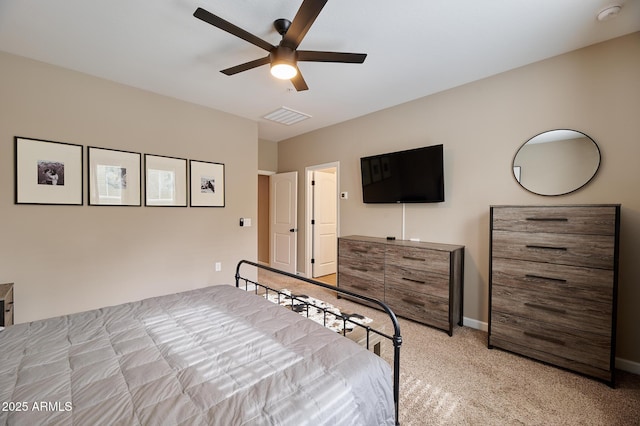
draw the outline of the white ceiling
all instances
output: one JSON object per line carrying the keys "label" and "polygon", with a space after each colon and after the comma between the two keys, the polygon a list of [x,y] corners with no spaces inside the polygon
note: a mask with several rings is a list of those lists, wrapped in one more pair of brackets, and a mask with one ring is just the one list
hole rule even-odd
{"label": "white ceiling", "polygon": [[[278,141],[360,116],[592,44],[640,30],[640,0],[329,0],[301,44],[299,49],[368,53],[365,64],[299,63],[300,68],[309,87],[308,91],[296,92],[288,81],[277,80],[270,76],[268,65],[232,76],[223,75],[219,70],[266,56],[265,51],[193,17],[196,8],[201,7],[275,45],[281,40],[271,23],[278,18],[293,18],[303,0],[0,0],[0,50],[34,59],[248,118],[259,123],[259,138]],[[268,122],[260,117],[283,106],[311,115],[309,119],[290,126]],[[604,22],[596,21],[597,12],[614,3],[624,5],[617,18]]]}

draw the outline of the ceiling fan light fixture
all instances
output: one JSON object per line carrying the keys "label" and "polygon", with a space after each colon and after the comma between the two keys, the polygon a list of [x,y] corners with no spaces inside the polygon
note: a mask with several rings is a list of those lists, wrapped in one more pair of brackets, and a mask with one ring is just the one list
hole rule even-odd
{"label": "ceiling fan light fixture", "polygon": [[279,46],[270,52],[271,73],[274,77],[285,80],[290,80],[298,74],[296,63],[296,52],[292,49],[283,46]]}
{"label": "ceiling fan light fixture", "polygon": [[290,64],[286,63],[277,63],[271,65],[270,71],[273,76],[279,79],[285,80],[289,80],[297,75],[297,71],[296,67]]}

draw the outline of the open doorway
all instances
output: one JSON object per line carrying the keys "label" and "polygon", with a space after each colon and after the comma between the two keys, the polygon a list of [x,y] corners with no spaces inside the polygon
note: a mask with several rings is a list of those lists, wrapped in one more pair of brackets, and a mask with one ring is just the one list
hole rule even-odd
{"label": "open doorway", "polygon": [[258,263],[260,263],[268,266],[270,262],[270,235],[269,212],[270,182],[269,175],[273,173],[260,173],[258,176],[258,219],[257,223],[258,243]]}
{"label": "open doorway", "polygon": [[339,227],[339,197],[338,193],[339,177],[339,162],[334,162],[308,167],[306,169],[306,202],[305,215],[306,231],[305,229],[306,240],[305,255],[307,276],[325,281],[335,280],[335,275],[337,271],[337,239]]}

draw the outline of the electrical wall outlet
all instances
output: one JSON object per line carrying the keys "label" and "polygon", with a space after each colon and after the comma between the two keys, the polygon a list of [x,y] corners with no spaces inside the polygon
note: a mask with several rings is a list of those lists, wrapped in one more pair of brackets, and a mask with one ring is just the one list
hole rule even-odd
{"label": "electrical wall outlet", "polygon": [[222,268],[221,266],[221,262],[215,262],[215,270],[216,272],[220,272]]}

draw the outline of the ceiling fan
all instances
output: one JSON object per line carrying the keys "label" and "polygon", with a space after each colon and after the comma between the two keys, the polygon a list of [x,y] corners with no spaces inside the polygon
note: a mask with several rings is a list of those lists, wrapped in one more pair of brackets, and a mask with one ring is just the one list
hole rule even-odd
{"label": "ceiling fan", "polygon": [[367,54],[300,50],[296,50],[328,0],[304,0],[292,22],[283,18],[274,21],[274,27],[282,37],[280,43],[275,46],[268,42],[201,8],[197,8],[194,13],[195,17],[261,48],[269,52],[268,56],[222,70],[220,71],[229,76],[264,65],[270,64],[272,76],[283,79],[290,79],[296,90],[301,91],[309,89],[297,65],[298,61],[316,62],[363,63]]}

